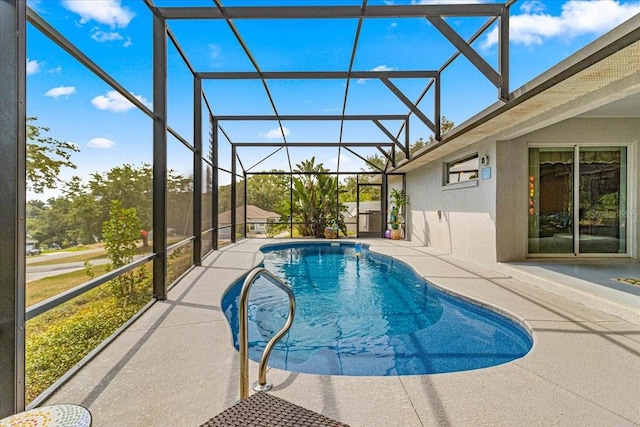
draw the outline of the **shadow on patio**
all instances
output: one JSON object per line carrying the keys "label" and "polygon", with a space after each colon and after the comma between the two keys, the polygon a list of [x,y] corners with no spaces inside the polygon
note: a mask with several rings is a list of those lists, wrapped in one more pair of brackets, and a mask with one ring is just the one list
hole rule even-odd
{"label": "shadow on patio", "polygon": [[[376,239],[369,241],[372,250],[394,256],[410,264],[437,285],[500,309],[523,321],[534,337],[534,347],[527,356],[510,363],[480,370],[420,376],[356,377],[309,375],[271,369],[267,376],[275,384],[271,394],[350,425],[531,425],[535,424],[592,425],[632,425],[640,423],[640,411],[636,398],[640,392],[640,326],[553,294],[508,276],[403,242]],[[220,307],[221,297],[228,286],[261,261],[260,247],[266,241],[246,239],[209,256],[170,291],[168,300],[156,304],[54,395],[47,403],[71,402],[85,405],[92,411],[95,426],[192,426],[200,424],[234,404],[239,397],[238,353],[232,347],[229,327]],[[257,364],[250,362],[250,382],[257,378]]]}

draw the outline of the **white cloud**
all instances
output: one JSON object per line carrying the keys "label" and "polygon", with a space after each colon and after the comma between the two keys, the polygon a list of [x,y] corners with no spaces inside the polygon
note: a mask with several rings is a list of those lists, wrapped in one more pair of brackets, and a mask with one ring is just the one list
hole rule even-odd
{"label": "white cloud", "polygon": [[541,1],[535,0],[525,1],[520,7],[520,11],[521,10],[523,14],[530,14],[543,13],[546,7]]}
{"label": "white cloud", "polygon": [[[526,1],[520,8],[521,14],[510,16],[510,42],[526,45],[541,45],[545,39],[555,38],[570,39],[587,34],[603,34],[640,12],[640,2],[636,1],[623,4],[616,0],[583,1],[571,0],[563,4],[560,15],[554,16],[546,13],[545,5],[538,1]],[[498,28],[494,27],[487,35],[482,43],[482,48],[488,48],[498,43]]]}
{"label": "white cloud", "polygon": [[288,136],[290,134],[290,130],[287,128],[283,126],[281,132],[280,128],[274,128],[265,133],[260,132],[258,135],[259,138],[273,139],[277,139],[282,137],[282,133],[284,133],[284,136]]}
{"label": "white cloud", "polygon": [[130,47],[133,44],[131,38],[129,37],[128,36],[123,44],[123,47],[128,48],[126,47]]}
{"label": "white cloud", "polygon": [[80,24],[84,24],[92,20],[102,24],[108,25],[112,28],[126,28],[135,15],[130,9],[122,6],[120,0],[94,0],[88,1],[64,0],[62,4],[65,8],[81,16]]}
{"label": "white cloud", "polygon": [[31,75],[39,73],[41,69],[41,64],[36,60],[31,60],[27,59],[26,69],[27,75]]}
{"label": "white cloud", "polygon": [[210,57],[212,59],[217,59],[220,55],[222,50],[220,46],[216,44],[208,44],[208,48]]}
{"label": "white cloud", "polygon": [[58,87],[56,87],[49,90],[45,93],[45,96],[54,97],[52,98],[57,98],[61,96],[67,97],[71,95],[76,93],[76,88],[72,86],[68,87],[62,86]]}
{"label": "white cloud", "polygon": [[87,146],[91,148],[106,149],[110,148],[116,145],[117,144],[113,141],[109,139],[100,137],[96,137],[88,141]]}
{"label": "white cloud", "polygon": [[[383,64],[375,67],[370,70],[371,71],[392,71],[396,69],[397,68],[387,66]],[[358,79],[356,83],[363,84],[368,80],[366,79]]]}
{"label": "white cloud", "polygon": [[375,67],[370,71],[392,71],[396,69],[394,67],[390,67],[386,65],[381,65],[376,67]]}
{"label": "white cloud", "polygon": [[324,112],[338,112],[342,109],[340,107],[336,107],[330,108],[332,107],[328,107],[323,109]]}
{"label": "white cloud", "polygon": [[[116,90],[107,92],[106,96],[101,95],[97,96],[91,100],[92,105],[101,110],[106,110],[114,112],[126,112],[135,106],[122,95],[118,92]],[[151,109],[151,104],[142,96],[131,93],[138,100]]]}
{"label": "white cloud", "polygon": [[[342,164],[351,162],[351,159],[345,155],[344,154],[340,154],[339,157],[341,165]],[[338,163],[338,157],[334,157],[329,160],[329,163],[332,164],[337,165]]]}
{"label": "white cloud", "polygon": [[398,25],[398,23],[397,22],[393,22],[389,25],[389,29],[392,29],[397,27]]}
{"label": "white cloud", "polygon": [[62,72],[62,68],[59,64],[56,68],[54,68],[47,70],[47,73],[54,74],[58,74]]}
{"label": "white cloud", "polygon": [[117,32],[109,32],[101,31],[98,27],[94,27],[91,31],[91,38],[100,43],[112,41],[123,40],[123,36]]}

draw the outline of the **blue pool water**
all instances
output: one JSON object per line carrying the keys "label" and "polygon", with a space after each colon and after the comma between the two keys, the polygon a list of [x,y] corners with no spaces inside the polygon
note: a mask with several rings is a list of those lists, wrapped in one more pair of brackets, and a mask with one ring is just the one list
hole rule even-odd
{"label": "blue pool water", "polygon": [[[532,346],[531,336],[518,324],[494,312],[469,303],[429,286],[406,265],[392,258],[371,253],[364,246],[358,259],[353,244],[342,243],[338,246],[322,244],[293,244],[264,247],[265,267],[291,284],[296,297],[296,316],[290,331],[274,348],[268,365],[285,370],[317,374],[371,376],[429,374],[476,369],[505,363],[524,356]],[[249,357],[259,362],[265,343],[284,326],[288,310],[287,295],[265,279],[260,278],[252,286],[249,301]],[[227,291],[221,304],[231,326],[237,349],[238,321],[237,306],[242,280]]]}

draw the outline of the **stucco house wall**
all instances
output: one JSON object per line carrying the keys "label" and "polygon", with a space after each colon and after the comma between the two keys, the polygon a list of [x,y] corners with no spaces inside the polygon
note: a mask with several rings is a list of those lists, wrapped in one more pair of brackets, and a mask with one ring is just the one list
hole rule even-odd
{"label": "stucco house wall", "polygon": [[508,141],[496,142],[496,261],[500,262],[524,260],[527,256],[528,250],[528,218],[527,214],[528,202],[528,150],[526,142],[517,139]]}
{"label": "stucco house wall", "polygon": [[[495,143],[483,142],[464,149],[407,173],[406,177],[408,198],[410,202],[409,235],[411,240],[434,248],[444,253],[454,254],[460,258],[480,263],[495,262],[496,256],[495,227],[495,166],[492,161],[495,157]],[[480,178],[471,184],[443,186],[443,164],[463,158],[477,152],[480,157],[488,154],[490,161],[491,177],[487,179]]]}
{"label": "stucco house wall", "polygon": [[[527,157],[529,144],[562,145],[570,144],[629,145],[627,155],[627,166],[629,174],[628,186],[632,192],[628,200],[627,216],[630,235],[628,253],[632,257],[637,257],[638,201],[639,175],[637,171],[638,159],[637,141],[640,136],[640,119],[634,118],[573,118],[508,141],[498,142],[497,201],[497,261],[523,260],[527,255],[527,175]],[[523,165],[516,168],[512,165]]]}
{"label": "stucco house wall", "polygon": [[[490,138],[472,145],[407,173],[407,192],[410,200],[408,234],[411,240],[466,260],[476,263],[491,266],[498,262],[524,260],[527,256],[527,226],[528,144],[629,144],[628,154],[629,186],[633,194],[629,197],[628,216],[628,225],[630,232],[628,255],[637,258],[638,224],[638,190],[640,182],[636,167],[640,162],[637,144],[640,134],[640,119],[634,118],[573,118],[513,139],[501,140]],[[443,186],[443,165],[474,153],[489,156],[490,179],[477,179],[477,185],[467,186]]]}

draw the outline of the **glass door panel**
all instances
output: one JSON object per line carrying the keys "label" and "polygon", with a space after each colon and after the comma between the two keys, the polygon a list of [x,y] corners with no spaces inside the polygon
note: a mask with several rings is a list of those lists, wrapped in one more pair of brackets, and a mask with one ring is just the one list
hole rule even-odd
{"label": "glass door panel", "polygon": [[358,184],[357,207],[357,237],[381,237],[383,232],[383,224],[381,212],[382,203],[381,194],[381,185],[377,184]]}
{"label": "glass door panel", "polygon": [[626,175],[626,147],[580,147],[579,152],[579,230],[578,253],[626,253],[626,194],[627,190]]}
{"label": "glass door panel", "polygon": [[573,225],[574,203],[573,183],[574,179],[574,147],[564,147],[560,148],[529,148],[528,221],[529,253],[535,254],[558,253],[574,253]]}

